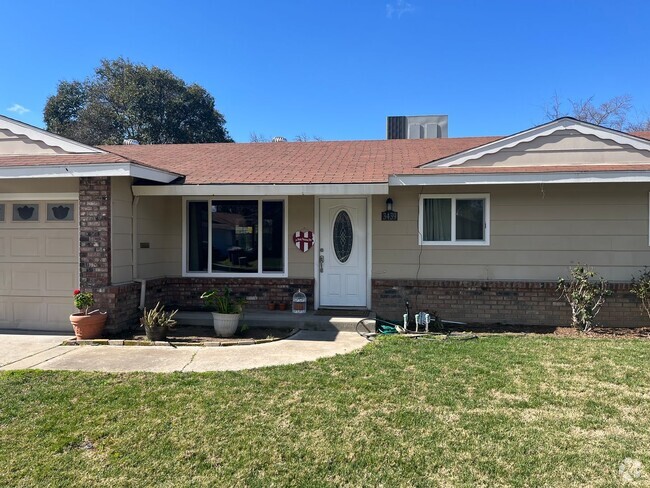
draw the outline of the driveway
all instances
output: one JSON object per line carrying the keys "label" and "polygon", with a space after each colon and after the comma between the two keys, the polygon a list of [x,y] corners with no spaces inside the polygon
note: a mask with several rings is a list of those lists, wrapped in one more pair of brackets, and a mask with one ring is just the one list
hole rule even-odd
{"label": "driveway", "polygon": [[0,370],[29,369],[98,371],[107,372],[132,372],[136,371],[157,372],[190,371],[196,372],[238,370],[304,362],[346,353],[360,348],[368,342],[353,332],[329,331],[310,331],[304,330],[286,339],[265,344],[219,347],[118,346],[62,346],[58,344],[69,336],[0,334]]}

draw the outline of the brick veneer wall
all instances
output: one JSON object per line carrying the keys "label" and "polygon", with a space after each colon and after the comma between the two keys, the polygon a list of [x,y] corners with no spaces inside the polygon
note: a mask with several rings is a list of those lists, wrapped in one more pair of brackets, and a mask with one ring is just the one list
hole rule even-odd
{"label": "brick veneer wall", "polygon": [[109,177],[81,177],[79,181],[79,226],[80,284],[82,289],[96,291],[111,284],[111,181]]}
{"label": "brick veneer wall", "polygon": [[[555,282],[484,281],[381,280],[372,280],[373,309],[380,315],[387,318],[398,319],[404,312],[404,300],[409,299],[412,311],[436,311],[444,319],[472,323],[493,324],[497,323],[529,325],[570,325],[570,309],[565,301],[559,299]],[[596,319],[597,323],[606,326],[650,326],[647,316],[641,313],[636,297],[629,292],[630,285],[625,283],[614,283],[609,285],[614,293],[606,302]]]}
{"label": "brick veneer wall", "polygon": [[112,286],[111,266],[111,177],[81,177],[79,181],[79,246],[80,268],[80,289],[93,292],[97,307],[103,311],[108,311],[107,332],[113,332],[137,326],[139,313],[138,309],[140,284],[132,283]]}
{"label": "brick veneer wall", "polygon": [[147,307],[154,306],[158,300],[168,308],[179,308],[185,310],[201,310],[203,306],[200,296],[203,292],[213,288],[223,289],[226,285],[232,289],[233,295],[244,300],[248,310],[265,309],[269,301],[286,302],[289,310],[294,293],[301,289],[307,296],[309,309],[313,309],[313,299],[314,279],[266,278],[197,278],[169,277],[147,281],[146,294],[146,303]]}

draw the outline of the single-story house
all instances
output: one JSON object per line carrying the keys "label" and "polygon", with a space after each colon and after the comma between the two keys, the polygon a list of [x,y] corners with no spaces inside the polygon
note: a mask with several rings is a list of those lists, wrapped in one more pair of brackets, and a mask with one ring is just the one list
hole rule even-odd
{"label": "single-story house", "polygon": [[101,307],[109,311],[109,328],[116,329],[136,324],[140,305],[161,302],[170,307],[199,308],[201,291],[229,284],[253,308],[265,308],[268,301],[289,301],[299,288],[308,295],[309,308],[356,308],[373,310],[384,316],[400,317],[406,299],[415,310],[436,310],[446,319],[488,323],[569,324],[569,308],[558,299],[555,281],[577,263],[589,264],[611,282],[615,292],[598,317],[607,325],[647,323],[629,290],[630,278],[650,262],[650,133],[627,134],[565,117],[506,137],[474,137],[409,140],[153,145],[86,146],[6,117],[0,117],[0,327],[69,331],[73,288],[94,291]]}

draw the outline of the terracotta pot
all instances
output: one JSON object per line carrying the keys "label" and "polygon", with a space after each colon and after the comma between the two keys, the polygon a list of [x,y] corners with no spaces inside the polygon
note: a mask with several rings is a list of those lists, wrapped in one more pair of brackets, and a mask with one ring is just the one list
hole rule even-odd
{"label": "terracotta pot", "polygon": [[104,328],[107,318],[107,314],[97,313],[89,315],[81,313],[77,313],[70,315],[70,321],[74,329],[75,335],[78,340],[91,339],[99,338]]}
{"label": "terracotta pot", "polygon": [[284,311],[287,309],[287,305],[286,302],[280,302],[279,305],[279,310]]}
{"label": "terracotta pot", "polygon": [[268,302],[267,305],[268,310],[271,311],[275,310],[276,306],[275,302]]}

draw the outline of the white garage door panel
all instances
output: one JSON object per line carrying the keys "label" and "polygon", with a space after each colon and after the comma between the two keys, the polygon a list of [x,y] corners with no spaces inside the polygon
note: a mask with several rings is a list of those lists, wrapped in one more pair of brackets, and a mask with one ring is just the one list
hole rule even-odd
{"label": "white garage door panel", "polygon": [[0,265],[0,295],[15,296],[43,296],[70,297],[78,282],[78,269],[76,263],[8,263]]}
{"label": "white garage door panel", "polygon": [[29,330],[42,330],[66,332],[71,332],[72,328],[69,321],[71,310],[70,300],[61,298],[35,297],[0,297],[0,327],[5,328]]}
{"label": "white garage door panel", "polygon": [[76,258],[78,254],[77,252],[76,239],[69,237],[54,237],[46,236],[45,249],[45,257],[63,257]]}
{"label": "white garage door panel", "polygon": [[40,244],[38,236],[26,236],[12,236],[11,239],[10,256],[16,258],[21,258],[26,257],[35,258],[39,257],[42,253],[40,249]]}
{"label": "white garage door panel", "polygon": [[45,271],[45,294],[57,296],[72,296],[72,292],[76,287],[77,280],[76,275],[68,264],[59,264],[57,265],[49,265]]}
{"label": "white garage door panel", "polygon": [[[6,222],[0,222],[0,328],[72,332],[68,316],[75,311],[72,301],[72,292],[79,284],[78,243],[78,231],[76,221],[56,222],[47,222],[47,212],[41,211],[39,222],[13,222],[10,216]],[[39,201],[40,209],[46,209],[48,202]]]}
{"label": "white garage door panel", "polygon": [[43,289],[41,276],[44,271],[37,265],[32,264],[30,265],[12,265],[11,270],[10,293],[16,295],[41,295]]}
{"label": "white garage door panel", "polygon": [[53,229],[49,228],[40,230],[16,229],[4,229],[0,231],[3,236],[2,241],[9,244],[8,249],[5,244],[0,244],[0,258],[4,262],[39,262],[43,263],[54,262],[62,262],[73,263],[78,261],[78,242],[76,229]]}

